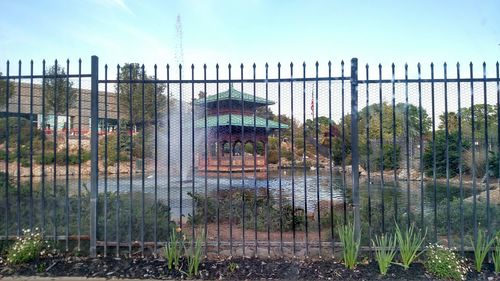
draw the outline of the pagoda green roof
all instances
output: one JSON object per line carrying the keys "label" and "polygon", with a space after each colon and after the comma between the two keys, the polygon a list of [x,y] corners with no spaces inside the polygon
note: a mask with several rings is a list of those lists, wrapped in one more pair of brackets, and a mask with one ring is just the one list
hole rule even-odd
{"label": "pagoda green roof", "polygon": [[[209,104],[211,103],[229,100],[236,101],[242,101],[242,94],[244,102],[254,103],[261,106],[267,105],[271,105],[275,104],[275,102],[259,97],[249,94],[240,92],[235,89],[231,87],[230,89],[224,92],[219,93],[217,99],[217,94],[206,97],[206,103]],[[205,98],[201,98],[193,102],[196,105],[205,105]]]}
{"label": "pagoda green roof", "polygon": [[[217,123],[220,126],[230,126],[228,125],[237,126],[242,126],[242,118],[243,120],[243,126],[254,128],[254,116],[243,116],[235,114],[225,114],[227,115],[213,116],[207,116],[207,127],[217,127]],[[255,117],[255,128],[259,128],[280,129],[288,129],[289,127],[288,125],[281,123],[281,124],[275,121],[269,120],[266,121],[266,119],[261,117]],[[205,128],[205,120],[206,119],[202,118],[195,121],[195,128]],[[231,125],[229,122],[231,118]],[[218,123],[216,122],[218,118]],[[267,121],[267,126],[265,125]]]}

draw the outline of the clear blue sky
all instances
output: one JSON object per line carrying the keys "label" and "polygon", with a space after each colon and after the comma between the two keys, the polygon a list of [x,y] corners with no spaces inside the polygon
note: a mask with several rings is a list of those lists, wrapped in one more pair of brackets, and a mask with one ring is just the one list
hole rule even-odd
{"label": "clear blue sky", "polygon": [[365,1],[326,1],[205,0],[168,1],[128,0],[74,0],[56,1],[0,0],[0,71],[5,73],[5,63],[8,58],[15,65],[20,58],[27,64],[31,58],[39,68],[43,57],[51,62],[55,59],[76,61],[80,57],[89,64],[90,56],[94,54],[99,56],[101,62],[113,65],[126,62],[140,62],[149,66],[156,62],[163,67],[167,63],[175,63],[176,29],[176,18],[179,13],[182,19],[184,64],[197,64],[206,63],[211,67],[218,61],[221,65],[245,63],[249,67],[254,62],[262,66],[266,61],[275,66],[279,60],[287,66],[292,61],[300,65],[303,61],[313,64],[317,60],[321,62],[347,60],[357,56],[362,64],[390,63],[415,65],[419,61],[426,65],[433,61],[439,65],[446,61],[454,65],[458,61],[465,63],[472,61],[478,63],[485,61],[493,65],[500,57],[500,0],[475,0]]}

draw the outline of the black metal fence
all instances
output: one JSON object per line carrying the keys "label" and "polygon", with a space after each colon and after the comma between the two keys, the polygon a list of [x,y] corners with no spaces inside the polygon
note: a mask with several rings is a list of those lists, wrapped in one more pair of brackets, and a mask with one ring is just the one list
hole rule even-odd
{"label": "black metal fence", "polygon": [[9,62],[0,78],[0,102],[1,211],[0,239],[11,239],[22,234],[23,229],[39,228],[46,238],[64,242],[66,250],[88,248],[93,256],[97,251],[110,255],[157,252],[168,240],[173,231],[180,230],[190,239],[203,238],[205,254],[257,256],[330,256],[340,249],[337,226],[352,221],[364,247],[369,248],[374,235],[393,231],[396,223],[402,226],[414,224],[426,233],[428,242],[438,241],[464,252],[480,230],[491,234],[499,230],[500,200],[499,176],[500,102],[499,64],[494,65],[495,74],[487,76],[486,64],[482,66],[483,77],[474,77],[473,64],[464,72],[457,63],[452,79],[445,64],[439,72],[431,65],[429,78],[422,78],[420,64],[414,69],[416,78],[410,78],[408,65],[399,73],[394,65],[390,68],[391,79],[384,78],[382,66],[359,68],[357,59],[352,59],[347,75],[344,63],[308,66],[270,67],[208,67],[184,69],[180,66],[156,67],[148,75],[145,67],[136,64],[99,68],[98,57],[92,57],[90,74],[82,74],[82,62],[78,61],[78,72],[66,65],[42,63],[41,74],[35,74],[32,61],[27,75],[20,61],[15,75]]}

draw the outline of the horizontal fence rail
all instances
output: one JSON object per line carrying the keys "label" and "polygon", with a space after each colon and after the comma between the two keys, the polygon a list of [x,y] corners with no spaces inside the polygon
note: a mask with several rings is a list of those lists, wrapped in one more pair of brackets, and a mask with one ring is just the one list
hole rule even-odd
{"label": "horizontal fence rail", "polygon": [[[371,240],[377,235],[394,232],[397,224],[404,229],[413,225],[426,236],[427,242],[438,242],[465,252],[481,230],[491,236],[499,230],[500,202],[499,174],[500,170],[500,83],[498,62],[490,69],[484,64],[477,69],[472,65],[389,66],[359,66],[357,61],[308,65],[246,66],[155,66],[150,69],[135,63],[114,66],[100,65],[97,57],[92,57],[90,73],[82,73],[82,60],[76,64],[44,61],[36,74],[34,64],[7,64],[5,73],[0,73],[0,240],[9,240],[21,235],[25,229],[39,229],[46,239],[57,241],[68,251],[75,249],[108,255],[156,254],[181,232],[188,241],[202,241],[206,256],[284,256],[327,257],[340,251],[338,227],[352,223],[364,250],[372,250]],[[429,77],[422,78],[424,69]]]}

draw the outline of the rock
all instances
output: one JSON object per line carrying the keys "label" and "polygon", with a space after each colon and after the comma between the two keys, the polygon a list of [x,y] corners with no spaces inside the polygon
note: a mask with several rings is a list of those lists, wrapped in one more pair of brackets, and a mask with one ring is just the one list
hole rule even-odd
{"label": "rock", "polygon": [[[345,175],[352,175],[352,166],[348,165],[346,166],[345,167],[345,171],[343,171],[347,174]],[[360,166],[358,167],[359,175],[362,176],[366,176],[367,174],[366,170],[364,169]],[[340,168],[339,172],[343,172],[342,169],[343,168]]]}
{"label": "rock", "polygon": [[[420,171],[419,171],[415,169],[410,169],[410,181],[418,181],[422,180]],[[398,175],[398,179],[406,181],[407,179],[407,169],[401,169]]]}

